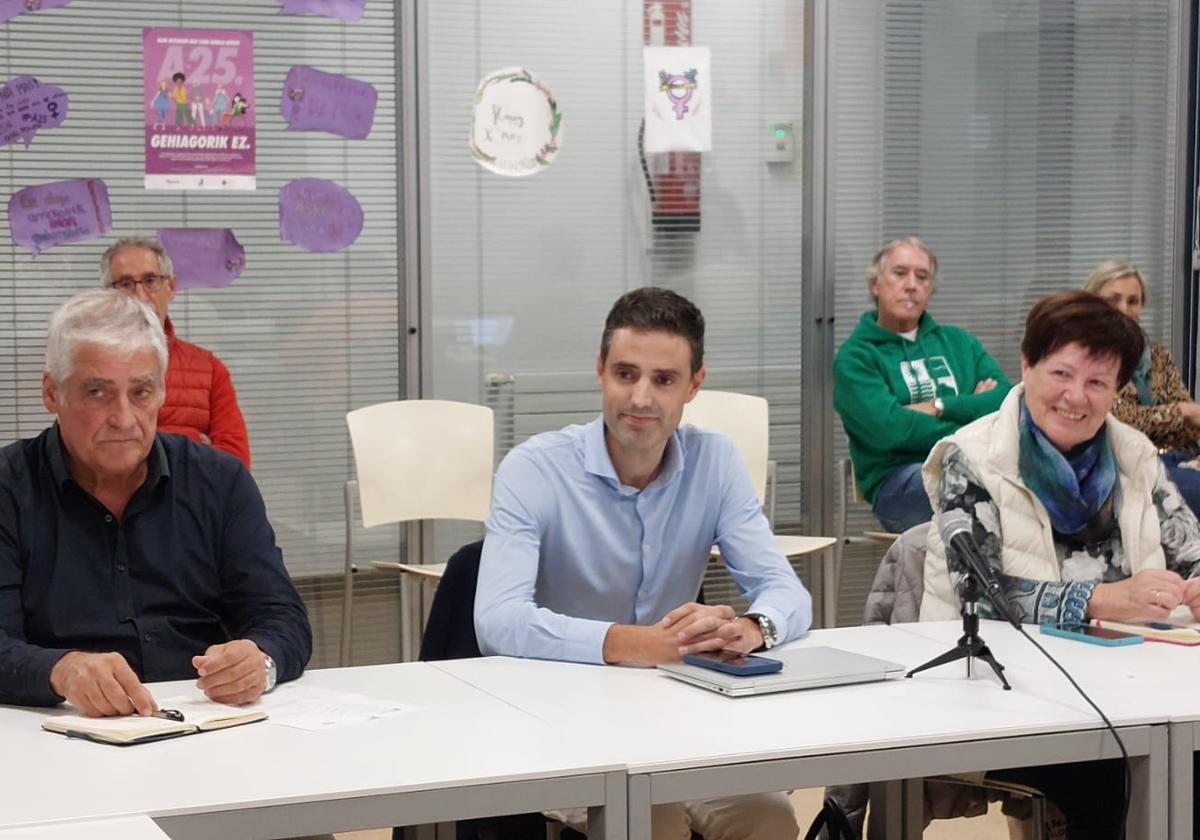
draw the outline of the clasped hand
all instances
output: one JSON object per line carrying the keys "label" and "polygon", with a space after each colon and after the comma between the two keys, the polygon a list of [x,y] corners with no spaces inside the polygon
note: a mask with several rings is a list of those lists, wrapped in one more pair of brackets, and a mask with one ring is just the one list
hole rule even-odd
{"label": "clasped hand", "polygon": [[610,663],[653,665],[679,661],[685,655],[702,652],[725,650],[747,653],[762,645],[761,634],[755,622],[745,618],[738,618],[732,608],[726,605],[708,606],[690,601],[672,610],[657,623],[649,626],[612,625],[604,641],[604,660]]}
{"label": "clasped hand", "polygon": [[691,602],[674,609],[661,620],[660,625],[665,633],[674,633],[679,645],[678,657],[690,654],[723,650],[745,653],[752,651],[762,643],[761,635],[753,622],[738,618],[731,607],[724,605],[707,606]]}
{"label": "clasped hand", "polygon": [[1184,579],[1175,572],[1161,569],[1144,569],[1124,580],[1096,585],[1089,603],[1089,613],[1092,618],[1118,620],[1161,620],[1167,618],[1175,608],[1182,604],[1190,609],[1194,618],[1200,621],[1200,578]]}

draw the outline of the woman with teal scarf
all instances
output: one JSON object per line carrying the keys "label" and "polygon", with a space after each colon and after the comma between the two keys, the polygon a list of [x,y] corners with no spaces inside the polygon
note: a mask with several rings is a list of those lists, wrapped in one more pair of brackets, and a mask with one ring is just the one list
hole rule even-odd
{"label": "woman with teal scarf", "polygon": [[[1131,382],[1120,391],[1112,411],[1117,418],[1143,432],[1159,449],[1168,473],[1193,511],[1200,514],[1200,470],[1189,465],[1200,453],[1200,405],[1193,401],[1166,347],[1145,338],[1145,348],[1133,373]],[[1147,301],[1145,278],[1136,264],[1122,259],[1109,259],[1097,266],[1088,277],[1083,289],[1098,295],[1136,322],[1140,322],[1140,315]]]}
{"label": "woman with teal scarf", "polygon": [[[924,465],[924,479],[935,511],[962,510],[971,515],[974,538],[999,579],[1007,598],[1025,623],[1080,623],[1092,620],[1163,620],[1182,605],[1200,620],[1200,524],[1169,478],[1155,447],[1141,433],[1109,415],[1118,393],[1130,382],[1143,352],[1141,328],[1099,297],[1081,290],[1051,295],[1031,307],[1021,348],[1022,382],[1009,393],[1000,409],[937,443]],[[1101,763],[1043,768],[1023,768],[990,774],[1038,786],[1065,813],[1069,837],[1119,837],[1123,776],[1119,764]],[[923,620],[957,616],[956,588],[964,574],[931,531],[921,614]],[[987,601],[978,604],[981,616],[998,617]]]}
{"label": "woman with teal scarf", "polygon": [[[937,443],[925,465],[925,483],[936,511],[958,508],[974,517],[976,542],[999,574],[1011,601],[1028,622],[1072,623],[1094,618],[1114,620],[1165,619],[1174,608],[1186,603],[1200,621],[1200,524],[1169,477],[1150,440],[1109,414],[1119,392],[1130,383],[1143,352],[1141,328],[1096,295],[1080,291],[1059,293],[1039,301],[1029,312],[1022,347],[1022,382],[995,412]],[[947,566],[941,541],[931,540],[921,618],[928,619],[958,615],[953,586],[958,569]]]}

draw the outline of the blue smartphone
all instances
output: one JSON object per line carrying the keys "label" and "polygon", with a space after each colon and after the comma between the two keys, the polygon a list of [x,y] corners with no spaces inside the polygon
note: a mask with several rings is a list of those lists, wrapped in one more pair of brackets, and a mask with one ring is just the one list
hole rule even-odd
{"label": "blue smartphone", "polygon": [[684,663],[738,676],[750,676],[774,673],[782,670],[783,664],[780,660],[748,654],[742,654],[734,652],[720,651],[722,652],[689,654],[683,657]]}
{"label": "blue smartphone", "polygon": [[1145,639],[1141,635],[1126,633],[1108,628],[1086,624],[1056,625],[1047,623],[1040,625],[1040,633],[1103,646],[1122,646],[1142,643]]}

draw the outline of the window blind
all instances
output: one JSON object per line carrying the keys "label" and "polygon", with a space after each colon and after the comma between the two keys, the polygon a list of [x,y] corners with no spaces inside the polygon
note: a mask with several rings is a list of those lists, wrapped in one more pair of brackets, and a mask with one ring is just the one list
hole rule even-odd
{"label": "window blind", "polygon": [[[152,233],[159,227],[231,227],[247,251],[247,269],[230,288],[181,291],[169,311],[181,337],[212,349],[229,366],[248,425],[255,478],[261,488],[288,567],[296,579],[339,575],[343,561],[343,483],[354,471],[344,416],[351,408],[401,397],[405,392],[403,280],[400,274],[402,228],[398,155],[395,7],[391,0],[369,0],[365,17],[353,25],[328,18],[278,16],[273,2],[128,0],[86,0],[61,9],[21,16],[0,27],[0,72],[6,80],[25,73],[68,90],[71,111],[61,128],[41,132],[28,150],[16,145],[0,149],[0,213],[6,213],[7,197],[23,186],[68,178],[97,177],[106,181],[113,209],[113,232],[107,238],[58,246],[35,259],[10,241],[6,216],[0,226],[0,296],[6,310],[0,324],[0,442],[35,435],[50,422],[39,395],[46,321],[52,309],[73,293],[97,285],[100,252],[117,236]],[[232,28],[254,31],[258,189],[252,192],[147,191],[143,189],[141,33],[144,26]],[[286,131],[277,106],[284,76],[293,64],[305,64],[372,83],[380,93],[373,128],[367,140],[349,141],[323,133]],[[331,178],[350,190],[364,207],[365,224],[359,240],[343,252],[317,255],[279,241],[276,198],[282,184],[300,177]],[[400,557],[402,536],[397,527],[366,530],[356,539],[359,563]]]}
{"label": "window blind", "polygon": [[[870,303],[862,273],[876,250],[887,240],[912,232],[922,237],[939,256],[941,281],[928,309],[937,320],[962,326],[977,335],[1014,381],[1019,379],[1019,345],[1029,305],[1054,290],[1080,287],[1093,266],[1112,255],[1130,257],[1141,266],[1149,285],[1149,303],[1141,319],[1152,338],[1169,342],[1175,191],[1181,182],[1175,157],[1179,15],[1177,4],[1153,0],[1133,4],[1116,0],[853,0],[830,4],[832,198],[835,227],[832,237],[837,344],[843,342]],[[847,552],[839,614],[841,623],[857,623],[881,551]],[[866,505],[851,510],[849,531],[877,526]],[[835,458],[848,458],[840,423],[835,436]]]}
{"label": "window blind", "polygon": [[[601,0],[574,2],[439,0],[424,4],[427,26],[428,140],[432,397],[481,402],[488,377],[591,379],[605,315],[620,293],[648,284],[668,286],[696,301],[707,319],[706,365],[724,388],[759,394],[771,400],[771,454],[779,463],[778,530],[794,529],[800,517],[801,162],[767,163],[772,123],[791,122],[796,137],[802,136],[802,2],[777,0],[747,4],[738,0],[694,0],[690,5],[691,44],[711,48],[713,149],[700,154],[700,228],[693,233],[655,225],[637,140],[643,111],[643,17],[647,6],[672,7],[678,4]],[[550,168],[528,178],[506,178],[484,171],[466,151],[473,92],[484,75],[513,65],[527,67],[552,87],[563,116],[561,150]],[[540,404],[507,406],[520,417],[548,411],[555,422],[595,416],[601,403],[593,383],[590,395],[539,393]],[[456,530],[437,543],[442,558],[465,536]],[[490,340],[480,341],[479,323],[494,331]],[[649,156],[646,166],[654,173],[661,162]]]}

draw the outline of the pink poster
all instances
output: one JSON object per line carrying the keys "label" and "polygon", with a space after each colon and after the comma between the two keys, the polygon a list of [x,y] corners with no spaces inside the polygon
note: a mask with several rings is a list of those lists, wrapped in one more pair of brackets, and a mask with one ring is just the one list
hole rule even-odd
{"label": "pink poster", "polygon": [[255,112],[252,32],[239,30],[144,28],[143,37],[145,150],[145,188],[154,189],[255,190]]}

